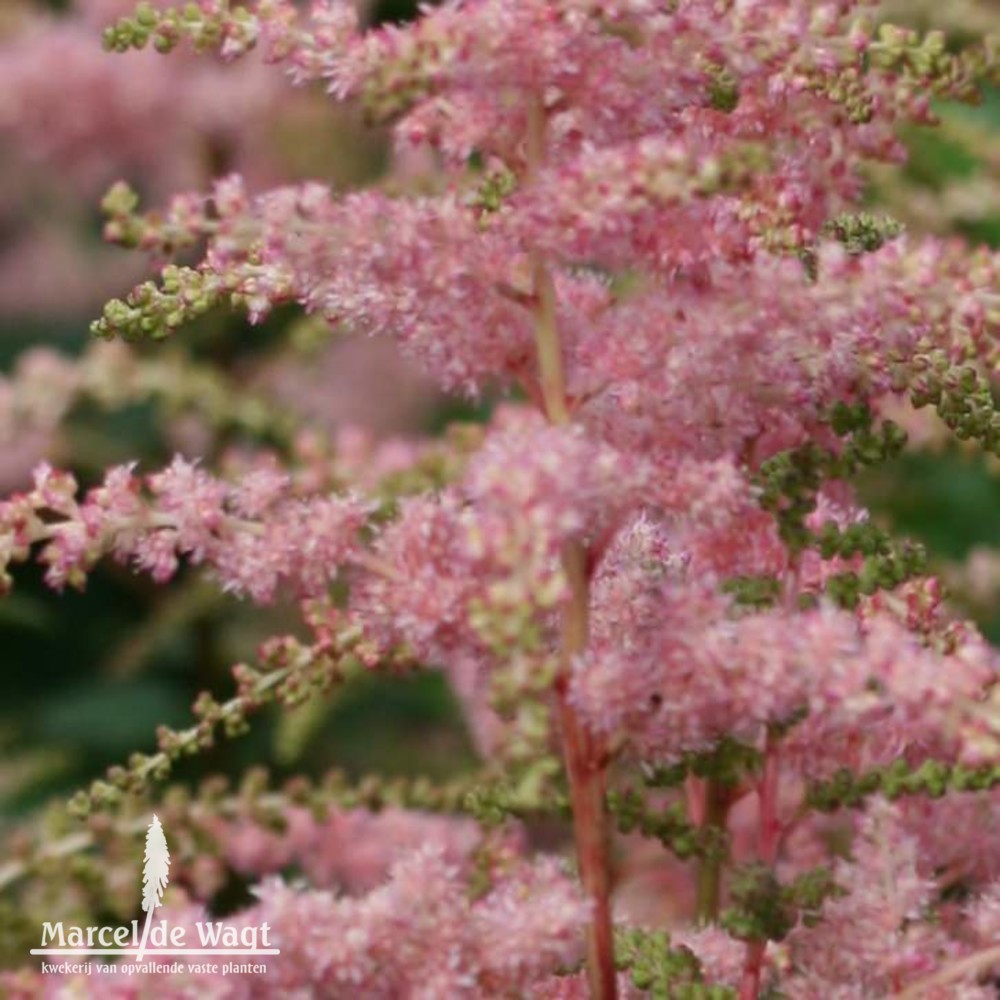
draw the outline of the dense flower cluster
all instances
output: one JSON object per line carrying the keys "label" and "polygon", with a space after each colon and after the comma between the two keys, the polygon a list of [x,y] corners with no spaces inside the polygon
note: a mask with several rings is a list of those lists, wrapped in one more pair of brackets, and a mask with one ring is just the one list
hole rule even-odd
{"label": "dense flower cluster", "polygon": [[[297,499],[289,495],[290,477],[268,463],[246,472],[239,482],[227,485],[179,456],[167,469],[147,477],[148,500],[142,495],[141,484],[129,466],[109,470],[104,482],[79,502],[74,477],[42,465],[35,472],[33,491],[2,502],[4,581],[9,586],[8,561],[25,558],[34,543],[42,543],[40,558],[47,566],[46,580],[51,587],[82,586],[87,572],[105,553],[149,572],[153,579],[163,583],[177,571],[180,555],[188,556],[192,562],[212,564],[224,589],[251,594],[257,601],[270,601],[280,580],[307,597],[324,592],[341,564],[347,561],[368,513],[363,502],[347,497]],[[316,543],[304,548],[298,544],[298,533],[305,522],[317,528]]]}
{"label": "dense flower cluster", "polygon": [[[459,804],[488,826],[569,812],[582,892],[553,859],[517,860],[508,841],[476,868],[466,825],[417,823],[438,845],[400,859],[382,885],[371,874],[398,845],[391,821],[353,828],[340,872],[326,869],[344,819],[317,827],[292,806],[280,839],[218,823],[234,870],[260,875],[292,862],[314,883],[302,891],[271,880],[237,920],[272,924],[284,951],[261,981],[170,981],[175,994],[427,997],[676,995],[701,997],[935,995],[988,996],[997,921],[997,848],[970,831],[956,848],[940,831],[951,816],[996,817],[1000,751],[995,710],[1000,657],[972,625],[952,617],[918,547],[896,541],[859,506],[850,478],[903,449],[906,436],[889,419],[905,401],[932,406],[959,437],[1000,452],[1000,421],[991,392],[1000,362],[1000,258],[955,242],[917,239],[889,220],[858,214],[867,163],[900,160],[899,124],[933,122],[930,97],[967,99],[994,67],[991,48],[953,52],[939,38],[874,25],[856,0],[468,0],[426,9],[413,24],[364,31],[349,3],[206,0],[176,8],[145,3],[105,31],[107,47],[216,50],[228,61],[255,51],[390,126],[398,160],[424,153],[379,186],[342,194],[317,181],[255,193],[239,173],[216,177],[208,194],[182,194],[145,216],[132,189],[116,184],[105,200],[110,240],[149,252],[162,272],[106,307],[97,335],[163,338],[220,304],[243,308],[254,322],[293,302],[336,329],[392,337],[445,391],[510,395],[470,443],[404,448],[323,471],[300,435],[291,450],[307,472],[247,454],[224,477],[185,457],[146,477],[120,466],[81,498],[72,475],[39,466],[32,490],[0,503],[0,569],[37,554],[51,586],[78,585],[103,555],[167,580],[187,561],[209,566],[222,587],[261,602],[302,596],[317,645],[273,641],[261,673],[240,669],[234,702],[202,704],[203,730],[162,734],[160,755],[114,771],[95,799],[117,800],[223,724],[235,728],[270,684],[298,703],[309,696],[312,667],[341,646],[368,667],[397,659],[443,669],[460,697],[487,767]],[[656,841],[698,873],[671,861],[665,881],[675,898],[670,935],[615,919],[611,827]],[[39,982],[29,974],[8,986],[29,996]],[[381,489],[397,471],[413,488]],[[368,894],[336,897],[329,882]]]}
{"label": "dense flower cluster", "polygon": [[[785,982],[790,996],[806,998],[835,992],[840,984],[850,984],[851,996],[885,995],[900,989],[904,983],[924,978],[952,958],[963,953],[970,942],[983,948],[996,942],[987,932],[996,884],[935,927],[919,918],[934,903],[935,881],[930,872],[931,856],[921,852],[896,810],[884,802],[871,809],[859,825],[852,863],[841,862],[833,875],[845,895],[825,902],[822,921],[812,928],[800,927],[788,939],[789,958],[799,971]],[[992,987],[959,986],[946,978],[924,991],[926,996],[989,997]],[[809,958],[797,959],[804,952]]]}
{"label": "dense flower cluster", "polygon": [[[471,901],[459,869],[432,847],[424,847],[395,862],[385,883],[363,896],[338,898],[328,891],[299,891],[277,879],[265,880],[257,890],[258,904],[241,911],[231,925],[237,928],[268,925],[280,956],[267,962],[267,972],[227,976],[210,973],[184,973],[166,986],[167,995],[194,996],[207,990],[217,997],[318,996],[423,997],[475,997],[519,993],[551,968],[573,963],[579,950],[580,929],[587,919],[587,905],[574,884],[551,858],[529,863],[507,858],[489,890]],[[5,993],[12,998],[61,995],[88,986],[88,979],[52,976],[38,994],[35,982],[10,977]],[[145,989],[161,992],[162,975],[155,972],[118,976],[108,982],[104,995],[125,998]],[[170,913],[171,926],[192,928],[205,912],[189,905]],[[438,946],[443,939],[449,943],[443,954]]]}
{"label": "dense flower cluster", "polygon": [[647,525],[641,524],[642,541],[626,536],[621,544],[634,547],[630,563],[615,554],[594,582],[591,644],[574,669],[572,698],[595,730],[626,736],[645,758],[668,759],[683,751],[709,746],[725,734],[754,743],[763,727],[786,724],[806,709],[809,716],[790,732],[784,744],[795,757],[798,774],[817,777],[840,766],[861,769],[888,762],[905,752],[915,758],[941,752],[949,712],[979,694],[997,675],[997,656],[979,636],[969,636],[943,654],[930,650],[890,615],[876,613],[859,617],[829,607],[797,613],[778,608],[734,617],[729,600],[685,573],[670,573],[664,561],[656,561]]}

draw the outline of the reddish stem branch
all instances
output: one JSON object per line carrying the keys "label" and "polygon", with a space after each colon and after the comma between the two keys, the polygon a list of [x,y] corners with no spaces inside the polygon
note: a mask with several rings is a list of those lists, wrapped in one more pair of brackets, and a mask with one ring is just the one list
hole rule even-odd
{"label": "reddish stem branch", "polygon": [[975,952],[960,959],[945,965],[936,972],[913,983],[903,990],[894,994],[893,1000],[918,1000],[931,994],[938,995],[937,991],[959,980],[974,976],[982,976],[988,973],[992,967],[1000,963],[1000,943]]}
{"label": "reddish stem branch", "polygon": [[[693,810],[689,809],[689,819],[701,829],[713,829],[723,833],[726,829],[731,800],[730,790],[715,779],[705,779],[689,778],[689,800],[697,800],[697,807]],[[717,920],[720,906],[722,883],[723,856],[721,852],[712,851],[698,860],[696,908],[698,923],[709,924]]]}
{"label": "reddish stem branch", "polygon": [[591,996],[600,1000],[614,1000],[617,994],[612,915],[609,843],[605,804],[606,782],[606,756],[580,722],[576,713],[566,696],[567,671],[573,657],[585,649],[588,637],[589,585],[585,551],[580,544],[567,545],[563,561],[571,591],[571,599],[564,612],[562,642],[564,667],[558,694],[564,758],[570,787],[575,845],[582,882],[594,909],[587,935],[587,973]]}
{"label": "reddish stem branch", "polygon": [[[569,542],[563,553],[563,566],[571,594],[562,618],[561,667],[557,693],[558,697],[564,760],[570,788],[575,846],[582,882],[594,909],[587,935],[587,974],[593,1000],[615,1000],[617,994],[610,892],[610,861],[608,828],[605,803],[607,756],[583,726],[565,693],[573,660],[587,649],[589,626],[590,576],[586,550],[581,542]],[[535,279],[542,284],[539,297],[542,304],[537,330],[539,364],[547,414],[553,424],[568,423],[570,418],[563,389],[562,364],[553,309],[546,307],[545,281],[552,282],[543,265],[539,264]]]}
{"label": "reddish stem branch", "polygon": [[[562,619],[561,665],[558,694],[564,760],[570,788],[575,847],[583,886],[594,908],[587,935],[587,976],[593,1000],[615,1000],[617,993],[610,895],[610,862],[608,828],[605,803],[607,756],[584,728],[565,693],[572,661],[586,650],[589,630],[590,578],[586,549],[581,542],[570,542],[563,552],[563,566],[571,594]],[[555,300],[551,276],[540,257],[535,259],[535,283],[538,306],[536,334],[540,382],[546,414],[553,424],[567,424],[571,418],[566,401],[561,350],[555,318]]]}
{"label": "reddish stem branch", "polygon": [[[782,832],[778,814],[779,772],[779,757],[777,745],[769,737],[766,747],[762,775],[758,786],[759,804],[758,835],[758,851],[760,859],[769,866],[773,866],[776,860]],[[754,1000],[758,997],[763,965],[768,941],[749,941],[747,945],[739,996],[739,1000]]]}
{"label": "reddish stem branch", "polygon": [[747,943],[747,947],[739,993],[739,1000],[757,1000],[760,978],[767,945],[767,941],[753,941]]}
{"label": "reddish stem branch", "polygon": [[571,706],[561,699],[560,708],[566,766],[569,777],[573,814],[574,839],[584,888],[594,907],[587,933],[587,974],[591,997],[603,1000],[614,1000],[617,994],[611,898],[609,846],[606,831],[605,806],[606,772],[596,765],[588,748],[589,741]]}
{"label": "reddish stem branch", "polygon": [[759,853],[762,861],[772,867],[776,860],[782,832],[778,814],[779,772],[779,753],[777,745],[769,739],[765,754],[760,789],[759,840]]}
{"label": "reddish stem branch", "polygon": [[[586,651],[589,632],[590,572],[586,550],[582,542],[569,542],[563,551],[563,565],[571,596],[563,612],[559,676],[557,691],[564,759],[570,790],[575,845],[582,883],[594,909],[587,934],[586,963],[590,995],[595,1000],[616,1000],[617,992],[611,901],[609,838],[605,804],[607,756],[584,727],[567,698],[567,683],[574,659]],[[542,254],[531,254],[535,319],[535,341],[539,386],[545,413],[552,425],[570,424],[572,417],[568,404],[562,348],[557,321],[557,301],[553,279]],[[529,177],[544,164],[546,115],[540,98],[531,102],[526,147],[527,170]]]}

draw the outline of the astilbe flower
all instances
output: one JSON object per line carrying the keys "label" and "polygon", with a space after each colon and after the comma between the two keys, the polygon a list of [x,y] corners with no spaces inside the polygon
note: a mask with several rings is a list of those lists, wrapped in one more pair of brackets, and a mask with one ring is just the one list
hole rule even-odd
{"label": "astilbe flower", "polygon": [[[223,998],[282,996],[343,996],[437,998],[522,994],[553,966],[573,964],[579,953],[580,930],[587,919],[589,906],[553,858],[530,863],[511,858],[488,891],[471,901],[461,871],[433,847],[424,847],[396,860],[385,883],[358,897],[340,897],[327,890],[300,890],[272,877],[255,890],[259,901],[227,922],[236,928],[270,926],[270,939],[281,955],[269,957],[266,974],[181,973],[165,982],[160,974],[139,972],[111,977],[101,988],[104,996],[129,997],[146,988],[176,999],[207,995]],[[56,976],[7,977],[6,995],[12,997],[55,997],[90,987],[86,977]],[[206,917],[203,910],[190,906],[166,911],[172,927],[186,927],[191,939],[196,939],[195,922]]]}
{"label": "astilbe flower", "polygon": [[[933,904],[933,882],[919,871],[917,845],[890,804],[876,802],[863,819],[853,849],[853,861],[840,863],[833,874],[846,895],[824,903],[823,920],[813,928],[800,928],[791,935],[787,944],[798,972],[783,982],[790,996],[802,998],[829,994],[846,997],[860,997],[889,993],[923,977],[964,949],[960,942],[950,939],[946,931],[922,919],[925,911]],[[989,997],[992,989],[958,981],[945,984],[930,996]]]}
{"label": "astilbe flower", "polygon": [[[40,558],[47,566],[46,581],[58,590],[67,585],[82,587],[88,572],[102,556],[110,554],[123,563],[131,561],[161,583],[175,574],[182,554],[195,563],[211,563],[224,589],[251,594],[257,601],[270,601],[280,580],[307,597],[324,592],[341,564],[347,561],[367,516],[366,505],[358,499],[340,497],[299,499],[289,495],[290,477],[272,466],[264,464],[233,485],[219,480],[179,456],[168,468],[147,477],[148,499],[131,467],[116,467],[80,503],[74,478],[42,464],[35,472],[33,491],[10,498],[0,506],[4,579],[9,586],[8,561],[26,558],[35,542],[43,542]],[[296,541],[302,522],[312,522],[319,531],[312,543],[302,548]]]}
{"label": "astilbe flower", "polygon": [[[991,72],[988,52],[954,54],[906,35],[872,31],[861,2],[481,0],[426,9],[414,24],[363,32],[350,5],[206,0],[184,11],[146,7],[107,30],[108,47],[215,48],[231,59],[257,48],[300,83],[315,80],[391,126],[397,149],[431,148],[441,168],[416,185],[391,176],[385,185],[342,195],[317,182],[252,194],[239,175],[217,178],[209,196],[178,195],[161,215],[138,215],[136,196],[120,185],[107,198],[111,237],[165,259],[201,248],[195,266],[176,266],[107,307],[96,334],[163,337],[220,302],[244,308],[253,321],[294,302],[338,328],[393,337],[444,389],[472,394],[518,387],[525,402],[498,409],[470,457],[388,511],[321,479],[303,496],[280,468],[251,461],[233,484],[182,458],[140,484],[132,469],[116,469],[80,503],[68,476],[41,467],[33,491],[0,507],[5,562],[25,559],[36,544],[52,585],[79,584],[98,557],[109,553],[167,580],[182,557],[211,566],[224,586],[265,602],[284,589],[320,598],[335,578],[350,588],[323,639],[346,620],[365,635],[367,664],[393,653],[445,669],[466,705],[490,765],[523,778],[527,745],[539,760],[561,749],[584,899],[549,860],[497,872],[492,890],[470,902],[461,873],[433,849],[399,863],[386,885],[347,901],[270,882],[241,920],[271,921],[285,949],[260,989],[337,996],[600,996],[683,985],[751,1000],[769,985],[795,996],[862,996],[898,990],[967,956],[991,921],[995,850],[971,859],[960,884],[983,900],[951,934],[933,861],[955,863],[919,826],[937,821],[875,795],[967,795],[982,810],[997,775],[982,704],[997,681],[1000,660],[971,624],[950,620],[915,548],[897,547],[859,505],[847,482],[858,469],[897,454],[903,442],[883,411],[905,395],[936,406],[949,427],[998,450],[1000,423],[989,395],[998,360],[998,257],[845,214],[862,196],[864,163],[900,159],[897,124],[932,120],[928,95],[968,98],[975,76]],[[629,982],[615,968],[608,816],[698,865],[697,916],[714,927],[676,934],[672,947],[639,929],[619,951]],[[811,812],[867,803],[846,862],[819,843]],[[522,709],[532,733],[515,755],[504,744]],[[948,980],[976,996],[979,967]],[[483,806],[487,816],[517,809],[501,796]],[[544,767],[542,794],[566,795]],[[613,787],[620,773],[655,790]],[[584,942],[586,973],[569,974]]]}
{"label": "astilbe flower", "polygon": [[575,667],[572,692],[579,709],[597,730],[627,736],[644,756],[660,759],[711,744],[725,734],[754,742],[760,726],[782,724],[807,707],[808,717],[786,740],[802,772],[816,777],[840,763],[859,768],[892,759],[907,749],[917,755],[924,744],[937,751],[949,708],[971,699],[997,676],[997,658],[981,640],[957,647],[947,656],[934,655],[893,619],[869,617],[862,626],[853,615],[830,608],[794,613],[780,609],[749,614],[736,612],[715,590],[671,567],[665,541],[655,539],[648,525],[640,521],[620,542],[625,552],[612,552],[593,583],[592,642]]}
{"label": "astilbe flower", "polygon": [[[875,400],[906,385],[911,358],[938,346],[961,360],[970,349],[988,355],[987,317],[995,317],[996,262],[985,256],[972,267],[952,247],[891,245],[857,259],[836,248],[825,248],[819,258],[825,281],[812,283],[798,261],[763,255],[738,268],[714,261],[697,266],[674,260],[665,265],[669,276],[651,287],[617,292],[596,274],[559,274],[554,293],[555,321],[564,330],[568,388],[584,423],[632,448],[657,449],[674,459],[686,452],[713,457],[762,438],[759,457],[800,442],[821,411],[837,400]],[[296,298],[332,321],[371,333],[389,332],[448,389],[476,388],[488,377],[524,377],[531,386],[530,235],[508,232],[519,216],[516,197],[493,219],[451,195],[431,200],[392,199],[370,191],[333,201],[325,190],[314,187],[270,193],[251,204],[244,195],[225,196],[222,219],[209,227],[209,253],[190,295],[234,293],[260,318],[272,302]],[[100,331],[128,330],[133,311],[109,309]],[[683,231],[712,231],[710,218],[687,223]],[[166,315],[168,329],[181,320],[184,308],[179,302],[176,320]],[[556,232],[572,231],[574,220],[560,220]],[[593,255],[586,250],[571,256],[588,262]],[[530,223],[530,232],[549,232],[543,225]],[[246,211],[227,214],[235,204]]]}
{"label": "astilbe flower", "polygon": [[[670,281],[670,305],[653,296],[662,313],[643,323],[678,325],[700,324],[706,309],[744,308],[749,319],[762,304],[748,285],[760,267],[760,297],[775,300],[776,262],[757,255],[752,268],[728,275],[724,260],[743,264],[777,221],[768,215],[756,233],[753,218],[768,197],[785,197],[780,217],[796,230],[791,246],[806,244],[857,192],[858,137],[886,124],[889,101],[875,124],[845,130],[839,106],[810,92],[807,79],[787,80],[807,66],[857,65],[868,44],[863,32],[847,43],[835,34],[851,3],[812,12],[800,4],[754,5],[719,19],[708,4],[686,3],[672,15],[623,6],[495,3],[432,12],[411,28],[351,36],[345,28],[314,37],[288,27],[290,6],[268,4],[257,19],[240,17],[232,29],[251,40],[279,32],[269,51],[297,66],[305,49],[323,46],[329,66],[312,72],[334,81],[338,94],[392,91],[402,110],[414,106],[397,127],[398,133],[429,104],[475,94],[477,111],[487,103],[513,127],[519,147],[494,153],[504,170],[517,170],[528,153],[531,101],[498,101],[498,94],[543,94],[547,139],[542,174],[522,177],[498,211],[486,211],[467,183],[435,199],[391,199],[369,191],[334,202],[317,187],[267,194],[248,212],[259,221],[259,262],[232,269],[237,285],[244,266],[256,301],[269,286],[353,325],[394,331],[447,385],[458,386],[523,365],[532,319],[514,307],[519,293],[530,293],[527,253],[543,249],[568,262],[650,264]],[[926,299],[928,273],[893,250],[888,259],[858,262],[844,275],[831,263],[829,281],[811,292],[801,268],[785,267],[793,304],[812,293],[837,312],[837,336],[846,338],[842,359],[850,364],[854,338],[912,305],[899,279],[911,271]],[[792,162],[776,157],[773,175],[752,162],[744,176],[727,176],[726,157],[739,166],[750,154],[730,135],[744,118],[755,142],[778,150],[777,130],[790,129]],[[717,66],[730,64],[739,82],[737,104],[727,112],[711,107]],[[564,273],[557,306],[568,310],[593,281],[584,275]],[[799,158],[818,174],[812,187],[826,201],[815,211],[799,197]],[[563,325],[568,368],[589,324],[572,315]],[[575,132],[587,142],[563,155],[560,124],[564,115],[586,116]],[[233,264],[229,238],[207,256],[208,269],[224,272]],[[845,296],[859,308],[880,310],[855,320],[865,331],[840,321]],[[884,294],[872,301],[852,272],[863,266]],[[319,4],[320,21],[351,19],[339,4]],[[836,134],[839,160],[828,164],[816,151]],[[488,129],[469,148],[492,163]],[[745,39],[767,22],[768,33],[759,53]],[[751,100],[757,73],[764,82],[767,104]],[[459,103],[448,120],[480,121]],[[832,197],[838,181],[855,185],[838,201]],[[687,358],[710,372],[718,358]],[[778,332],[773,318],[764,314],[759,329]],[[877,90],[881,76],[870,73],[863,86]],[[585,58],[591,45],[608,49],[601,57]],[[987,289],[995,271],[988,267],[978,282]],[[617,169],[589,157],[619,157]],[[804,309],[815,316],[822,336],[823,310]],[[689,281],[694,284],[694,303],[685,309]],[[904,273],[879,282],[885,267]],[[721,325],[708,313],[703,322],[714,331]],[[795,373],[801,349],[785,362]],[[763,384],[784,385],[784,371]],[[816,373],[806,370],[798,377],[810,384]],[[657,343],[657,353],[669,349],[670,339]],[[708,282],[715,295],[697,294]]]}
{"label": "astilbe flower", "polygon": [[[988,886],[1000,877],[1000,860],[997,856],[990,831],[995,828],[997,815],[1000,811],[1000,796],[995,790],[986,794],[930,800],[914,798],[901,801],[899,805],[906,826],[919,841],[924,870],[935,872],[940,881],[952,885],[970,883],[979,886]],[[967,832],[958,842],[953,835],[957,827]]]}
{"label": "astilbe flower", "polygon": [[281,830],[270,830],[251,819],[207,818],[202,831],[219,842],[226,863],[242,875],[258,877],[277,873],[295,865],[315,887],[338,887],[353,895],[376,888],[384,881],[398,855],[421,843],[431,843],[447,863],[462,866],[480,840],[478,826],[471,820],[435,816],[392,807],[376,814],[361,810],[334,810],[320,822],[305,807],[288,807],[281,815],[287,825]]}
{"label": "astilbe flower", "polygon": [[[499,413],[484,444],[471,459],[460,482],[433,498],[416,497],[405,503],[399,517],[381,533],[374,551],[391,573],[373,577],[358,593],[359,605],[368,616],[384,615],[386,627],[404,636],[432,661],[457,642],[464,649],[477,639],[488,647],[493,636],[476,627],[477,606],[490,618],[502,618],[506,607],[511,617],[507,634],[495,635],[498,642],[532,638],[519,634],[519,628],[531,628],[524,615],[557,607],[565,594],[565,581],[557,563],[558,552],[569,538],[606,536],[623,510],[637,501],[645,472],[641,462],[591,440],[574,428],[551,428],[535,414],[513,410]],[[485,620],[484,628],[502,627],[500,622]]]}

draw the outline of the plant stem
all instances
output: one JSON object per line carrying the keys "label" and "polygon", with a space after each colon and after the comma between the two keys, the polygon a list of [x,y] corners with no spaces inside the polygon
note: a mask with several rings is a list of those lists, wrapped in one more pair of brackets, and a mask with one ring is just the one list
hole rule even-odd
{"label": "plant stem", "polygon": [[534,292],[536,301],[536,349],[539,379],[545,408],[550,421],[555,424],[567,424],[571,422],[571,415],[567,404],[562,354],[556,319],[556,300],[554,282],[541,254],[534,254],[532,258]]}
{"label": "plant stem", "polygon": [[589,586],[584,548],[576,542],[567,546],[562,560],[570,584],[571,598],[564,612],[562,634],[564,667],[558,692],[563,751],[570,788],[575,846],[583,885],[593,907],[592,919],[587,931],[587,973],[591,997],[612,1000],[616,997],[616,976],[610,896],[610,864],[608,831],[605,808],[606,768],[600,750],[582,725],[566,694],[567,669],[573,657],[585,649],[588,636]]}
{"label": "plant stem", "polygon": [[[535,343],[539,380],[545,412],[551,423],[561,425],[571,423],[571,415],[567,402],[563,359],[557,321],[557,301],[553,279],[542,253],[536,251],[531,254],[531,263],[535,317]],[[544,164],[545,156],[547,120],[544,107],[540,98],[533,98],[528,105],[528,126],[525,140],[526,150],[526,177],[531,179]],[[582,613],[584,644],[586,640],[588,607]],[[587,574],[583,572],[582,583],[587,586]]]}
{"label": "plant stem", "polygon": [[749,941],[747,947],[739,994],[739,1000],[755,1000],[758,996],[759,984],[767,943],[766,941]]}
{"label": "plant stem", "polygon": [[[605,806],[606,766],[603,753],[583,726],[567,696],[568,677],[574,658],[586,651],[589,631],[590,585],[586,550],[581,542],[569,542],[563,552],[563,566],[571,595],[563,612],[561,642],[561,668],[557,690],[564,758],[570,789],[575,845],[583,886],[594,907],[587,935],[587,970],[590,994],[596,1000],[614,1000],[617,994],[610,898],[610,864],[608,829]],[[547,415],[553,424],[566,424],[570,419],[563,388],[562,361],[554,315],[554,295],[551,308],[545,306],[550,297],[543,287],[536,287],[539,306],[537,329],[539,366]],[[551,290],[551,279],[542,263],[537,264],[536,276],[547,280]]]}
{"label": "plant stem", "polygon": [[[719,913],[723,859],[721,851],[711,851],[700,859],[698,867],[696,908],[698,923],[707,924],[715,921]],[[718,781],[708,778],[704,783],[703,790],[704,805],[701,826],[705,828],[711,827],[720,831],[725,831],[729,809],[730,798],[728,789]]]}
{"label": "plant stem", "polygon": [[[773,866],[777,857],[781,831],[778,819],[778,804],[779,758],[777,746],[769,734],[764,760],[763,771],[758,787],[759,805],[758,834],[759,838],[758,851],[761,860],[768,866]],[[754,1000],[758,997],[760,982],[767,945],[767,940],[748,941],[738,1000]]]}
{"label": "plant stem", "polygon": [[[606,767],[601,751],[584,728],[567,697],[567,681],[574,658],[584,652],[588,643],[590,587],[586,550],[581,542],[568,542],[563,553],[563,566],[571,593],[562,618],[560,678],[557,687],[564,760],[570,788],[575,846],[583,886],[594,908],[587,935],[587,972],[591,998],[598,1000],[614,1000],[617,994],[610,898],[610,863],[608,830],[605,807]],[[566,424],[571,420],[565,397],[562,357],[555,317],[555,301],[551,278],[542,260],[536,257],[535,270],[537,309],[536,333],[540,379],[547,416],[553,424]]]}
{"label": "plant stem", "polygon": [[955,981],[974,975],[981,976],[987,974],[992,966],[1000,962],[1000,945],[993,945],[945,965],[936,972],[911,984],[903,990],[893,995],[893,1000],[914,1000],[934,994],[939,995],[936,991]]}
{"label": "plant stem", "polygon": [[[589,633],[590,576],[586,549],[581,541],[567,542],[561,557],[570,595],[562,616],[560,662],[557,694],[563,753],[570,790],[575,848],[582,882],[593,908],[586,944],[586,965],[590,996],[596,1000],[615,1000],[617,992],[613,929],[611,914],[609,837],[605,803],[606,783],[606,756],[582,724],[566,695],[572,661],[586,650]],[[562,350],[557,323],[557,299],[553,280],[542,253],[531,254],[535,317],[535,339],[539,381],[546,416],[553,425],[567,425],[572,419],[567,400]],[[541,100],[531,101],[526,146],[528,175],[535,173],[544,162],[546,118]]]}

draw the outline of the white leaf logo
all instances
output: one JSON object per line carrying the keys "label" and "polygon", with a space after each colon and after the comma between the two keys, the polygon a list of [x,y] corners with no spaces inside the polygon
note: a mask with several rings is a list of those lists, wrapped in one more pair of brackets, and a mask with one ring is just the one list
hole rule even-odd
{"label": "white leaf logo", "polygon": [[143,889],[142,908],[147,914],[142,937],[138,952],[137,960],[141,962],[147,942],[154,910],[161,905],[162,895],[168,881],[170,860],[169,853],[163,829],[158,817],[154,814],[146,834],[143,875]]}

